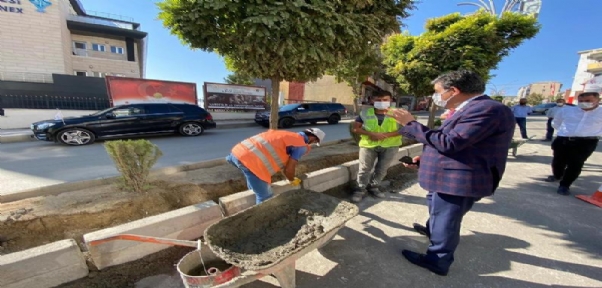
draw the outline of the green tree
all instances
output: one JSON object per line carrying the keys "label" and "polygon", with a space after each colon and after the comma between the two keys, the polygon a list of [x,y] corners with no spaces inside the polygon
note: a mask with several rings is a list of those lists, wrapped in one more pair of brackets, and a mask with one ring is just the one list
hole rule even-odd
{"label": "green tree", "polygon": [[367,80],[367,78],[376,74],[382,69],[382,58],[379,51],[379,45],[370,49],[366,50],[364,54],[352,59],[345,59],[334,69],[326,71],[327,73],[335,76],[337,81],[347,83],[352,89],[354,96],[354,112],[358,113],[358,105],[357,101],[361,96],[363,82]]}
{"label": "green tree", "polygon": [[330,69],[335,69],[344,59],[353,59],[362,55],[376,43],[381,43],[384,36],[399,29],[401,18],[409,16],[407,11],[413,7],[414,0],[359,0],[337,1],[285,1],[267,0],[245,1],[171,0],[164,0],[158,3],[160,11],[159,17],[169,30],[192,48],[212,52],[217,52],[231,61],[231,66],[237,71],[262,79],[270,79],[272,83],[271,123],[270,128],[277,129],[278,100],[279,88],[281,80],[304,82],[316,80]]}
{"label": "green tree", "polygon": [[491,96],[492,98],[493,99],[500,102],[503,102],[504,98],[505,97],[501,96],[497,95],[499,96]]}
{"label": "green tree", "polygon": [[541,94],[536,93],[532,93],[534,94],[531,94],[526,97],[527,99],[527,103],[530,105],[537,105],[542,104],[543,100],[547,98]]}
{"label": "green tree", "polygon": [[233,72],[227,76],[224,80],[227,84],[248,85],[253,85],[254,83],[253,78],[249,76],[243,74],[239,72]]}
{"label": "green tree", "polygon": [[[408,32],[389,37],[382,47],[384,62],[388,73],[395,77],[402,88],[416,96],[432,95],[433,91],[430,81],[443,72],[461,69],[469,69],[478,73],[487,81],[490,77],[490,71],[496,68],[499,62],[524,41],[533,37],[540,31],[540,26],[534,17],[511,12],[503,13],[499,18],[484,11],[469,15],[463,15],[456,13],[433,19],[428,20],[426,24],[426,32],[418,36],[412,36]],[[428,126],[433,127],[435,108],[433,104]]]}
{"label": "green tree", "polygon": [[122,183],[125,189],[135,192],[143,192],[147,189],[148,177],[153,166],[162,155],[162,151],[148,140],[140,139],[138,140],[125,140],[107,141],[104,146],[108,154],[113,161],[121,175]]}

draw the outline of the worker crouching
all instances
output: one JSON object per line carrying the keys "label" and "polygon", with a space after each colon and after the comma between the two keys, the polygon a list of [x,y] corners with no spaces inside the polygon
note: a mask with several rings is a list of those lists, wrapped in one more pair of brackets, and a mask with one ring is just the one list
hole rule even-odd
{"label": "worker crouching", "polygon": [[299,159],[311,151],[310,145],[321,143],[325,137],[325,133],[321,130],[317,128],[309,128],[302,132],[293,132],[278,130],[270,130],[247,139],[236,145],[225,159],[230,163],[242,171],[246,179],[248,188],[256,194],[256,203],[258,204],[272,197],[271,181],[272,175],[282,171],[286,178],[290,181],[293,186],[300,186],[301,180],[295,176],[295,172]]}

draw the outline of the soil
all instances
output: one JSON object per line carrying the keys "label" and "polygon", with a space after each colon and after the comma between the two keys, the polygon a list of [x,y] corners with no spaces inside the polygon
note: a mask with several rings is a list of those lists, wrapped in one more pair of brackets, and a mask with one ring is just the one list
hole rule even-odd
{"label": "soil", "polygon": [[[0,255],[14,252],[69,238],[75,239],[85,252],[82,236],[87,233],[121,224],[206,201],[217,201],[220,197],[247,190],[242,172],[229,164],[224,164],[215,167],[195,170],[173,174],[161,179],[152,179],[151,188],[142,194],[123,191],[116,184],[92,187],[82,190],[67,192],[54,196],[37,197],[9,203],[0,204]],[[357,145],[348,141],[337,145],[315,148],[299,162],[297,169],[298,175],[355,160],[359,151]],[[276,175],[272,180],[277,181],[284,179],[282,175]]]}
{"label": "soil", "polygon": [[[180,281],[175,266],[179,260],[193,249],[185,247],[173,247],[145,257],[136,261],[116,266],[106,268],[101,271],[93,271],[88,277],[66,284],[60,286],[57,288],[81,288],[79,287],[94,288],[125,287],[134,287],[136,283],[148,277],[160,275],[171,277],[171,282],[176,282]],[[405,168],[401,165],[390,168],[386,180],[390,181],[390,188],[391,192],[400,192],[403,188],[408,187],[416,183],[416,171]],[[346,185],[342,185],[325,192],[322,194],[334,195],[342,199],[349,199],[350,191],[350,186]]]}
{"label": "soil", "polygon": [[328,195],[300,189],[281,194],[270,200],[234,216],[227,218],[212,226],[206,231],[205,238],[209,246],[216,255],[227,262],[242,268],[255,271],[264,269],[278,262],[303,248],[352,218],[359,213],[357,206]]}

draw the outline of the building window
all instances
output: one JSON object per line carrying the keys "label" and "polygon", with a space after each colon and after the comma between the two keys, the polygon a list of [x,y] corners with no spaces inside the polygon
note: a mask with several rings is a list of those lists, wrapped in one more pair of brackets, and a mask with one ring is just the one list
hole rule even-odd
{"label": "building window", "polygon": [[124,54],[124,50],[123,47],[111,46],[111,53],[120,54]]}
{"label": "building window", "polygon": [[87,76],[87,72],[85,71],[74,71],[74,75],[79,76]]}
{"label": "building window", "polygon": [[73,42],[74,44],[74,48],[77,49],[81,49],[85,50],[87,49],[87,45],[86,42],[79,42],[75,41]]}
{"label": "building window", "polygon": [[97,77],[102,78],[106,76],[108,74],[104,72],[93,72],[94,77]]}
{"label": "building window", "polygon": [[105,52],[106,50],[105,45],[99,44],[92,44],[92,50],[100,52]]}

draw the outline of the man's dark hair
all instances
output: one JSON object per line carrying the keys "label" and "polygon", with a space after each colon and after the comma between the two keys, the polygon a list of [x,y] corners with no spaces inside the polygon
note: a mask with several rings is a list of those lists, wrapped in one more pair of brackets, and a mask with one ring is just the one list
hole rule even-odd
{"label": "man's dark hair", "polygon": [[600,98],[600,94],[597,92],[584,92],[577,96],[579,97],[583,97],[594,96],[596,98]]}
{"label": "man's dark hair", "polygon": [[473,94],[484,93],[485,89],[485,83],[481,77],[476,73],[472,71],[466,70],[459,70],[457,71],[452,71],[444,73],[439,76],[430,83],[434,85],[438,83],[445,89],[449,89],[453,87],[457,88],[460,92],[467,94]]}
{"label": "man's dark hair", "polygon": [[392,93],[386,90],[382,90],[378,92],[373,96],[376,97],[380,98],[383,97],[388,97],[393,98]]}

